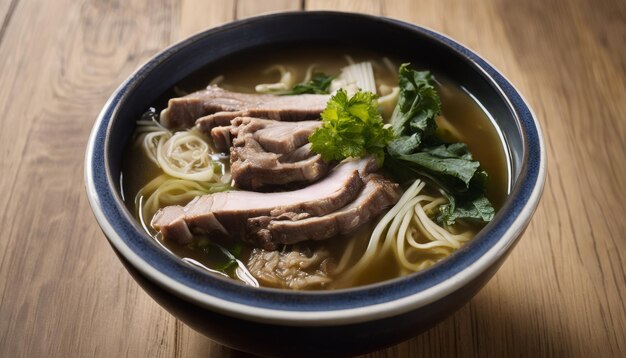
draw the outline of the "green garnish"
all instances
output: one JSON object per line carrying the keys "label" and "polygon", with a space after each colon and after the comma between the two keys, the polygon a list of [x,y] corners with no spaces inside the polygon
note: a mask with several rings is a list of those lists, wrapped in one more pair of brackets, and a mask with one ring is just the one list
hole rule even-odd
{"label": "green garnish", "polygon": [[383,123],[382,118],[378,111],[377,97],[374,93],[358,91],[354,96],[349,98],[345,90],[339,90],[329,101],[326,108],[322,113],[322,126],[315,131],[309,138],[313,151],[320,154],[326,161],[341,160],[351,157],[362,157],[369,154],[374,156],[379,164],[382,164],[384,157],[384,148],[393,138],[393,132],[391,128]]}
{"label": "green garnish", "polygon": [[[326,108],[322,113],[322,126],[309,137],[313,151],[320,154],[326,161],[341,160],[346,158],[373,155],[400,182],[426,177],[442,187],[450,202],[439,208],[438,222],[451,226],[458,219],[465,219],[489,222],[493,217],[495,211],[488,199],[484,196],[487,174],[473,158],[465,143],[445,143],[436,135],[437,127],[435,119],[441,112],[441,102],[434,85],[433,77],[429,71],[414,71],[404,64],[399,69],[399,99],[391,118],[391,125],[385,125],[378,111],[377,97],[373,93],[360,91],[350,98],[344,90],[339,90],[329,101]],[[300,85],[302,89],[314,81],[330,86],[331,77],[315,77],[306,84]],[[298,92],[303,93],[321,93],[317,92]]]}
{"label": "green garnish", "polygon": [[427,177],[442,187],[449,200],[448,204],[442,205],[437,220],[448,225],[453,225],[456,219],[468,219],[489,222],[493,217],[495,211],[488,199],[484,196],[487,173],[480,168],[480,163],[474,160],[465,143],[445,143],[436,136],[437,125],[435,119],[441,112],[441,103],[435,88],[431,73],[427,71],[417,71],[409,69],[407,64],[402,64],[399,71],[400,83],[400,97],[390,121],[396,137],[387,147],[388,157],[385,161],[385,168],[401,182],[423,177]]}
{"label": "green garnish", "polygon": [[439,215],[436,220],[447,225],[453,225],[457,219],[464,219],[477,220],[485,222],[492,221],[495,211],[488,199],[484,196],[480,196],[473,200],[465,202],[463,206],[457,206],[454,197],[450,196],[447,196],[449,200],[448,204],[441,205],[439,208]]}
{"label": "green garnish", "polygon": [[201,251],[208,255],[218,258],[216,263],[210,268],[227,274],[230,270],[238,265],[237,258],[241,256],[242,247],[240,243],[235,243],[227,248],[223,246],[206,239],[201,239],[196,244]]}
{"label": "green garnish", "polygon": [[399,81],[400,93],[398,101],[391,118],[391,122],[396,136],[413,135],[418,138],[416,140],[417,148],[423,139],[434,135],[436,130],[436,125],[434,118],[441,113],[441,103],[438,95],[432,83],[432,74],[428,71],[415,71],[408,68],[408,64],[401,64],[399,71]]}
{"label": "green garnish", "polygon": [[291,90],[284,94],[290,95],[307,94],[328,94],[330,87],[331,83],[334,78],[333,76],[329,76],[322,73],[315,73],[309,81],[304,83],[296,84]]}

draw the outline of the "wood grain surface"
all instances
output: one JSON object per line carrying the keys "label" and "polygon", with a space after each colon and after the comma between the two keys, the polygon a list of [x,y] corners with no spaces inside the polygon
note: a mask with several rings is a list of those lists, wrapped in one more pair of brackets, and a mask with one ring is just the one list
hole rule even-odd
{"label": "wood grain surface", "polygon": [[391,0],[342,1],[336,0],[275,1],[129,0],[0,0],[0,187],[4,191],[0,198],[0,357],[225,357],[246,356],[214,343],[195,332],[161,309],[127,274],[100,231],[89,208],[83,185],[83,155],[90,128],[107,97],[134,69],[164,47],[208,27],[269,11],[334,9],[389,16],[438,30],[469,46],[503,72],[527,98],[542,124],[548,151],[548,177],[542,201],[524,237],[497,275],[470,303],[430,331],[394,347],[372,353],[367,357],[531,356],[626,357],[626,96],[626,2],[619,0],[489,1]]}

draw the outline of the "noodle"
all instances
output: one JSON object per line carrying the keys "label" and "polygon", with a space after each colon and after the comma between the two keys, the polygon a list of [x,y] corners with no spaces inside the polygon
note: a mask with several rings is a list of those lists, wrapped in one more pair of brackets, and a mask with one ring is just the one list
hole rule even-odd
{"label": "noodle", "polygon": [[281,77],[279,81],[275,83],[269,83],[259,84],[255,86],[255,91],[259,93],[273,93],[277,94],[281,93],[286,92],[291,89],[295,82],[294,81],[292,73],[285,68],[284,66],[280,65],[274,65],[265,70],[264,73],[267,74],[273,72],[279,72]]}
{"label": "noodle", "polygon": [[160,175],[140,189],[135,198],[135,204],[138,211],[137,215],[140,220],[142,225],[147,232],[151,233],[148,223],[156,212],[161,208],[168,205],[183,205],[192,200],[197,196],[229,190],[230,184],[218,182],[217,183],[199,182],[183,179],[172,178],[166,175]]}
{"label": "noodle", "polygon": [[153,124],[140,123],[137,132],[143,134],[140,138],[142,148],[149,159],[162,169],[164,173],[176,178],[198,181],[223,182],[229,181],[230,177],[226,173],[224,164],[219,161],[220,157],[214,154],[215,150],[210,146],[207,138],[195,130],[180,131],[173,134],[159,125]]}
{"label": "noodle", "polygon": [[[434,264],[460,247],[465,242],[471,238],[471,232],[455,234],[436,224],[426,213],[446,202],[444,198],[437,198],[427,195],[419,195],[425,185],[424,181],[416,180],[406,191],[395,206],[382,218],[376,226],[371,236],[365,251],[356,263],[349,269],[341,274],[341,280],[354,281],[367,268],[383,257],[391,253],[396,259],[401,270],[406,273],[415,272],[422,270]],[[336,270],[340,271],[345,270],[354,249],[354,244],[350,242]]]}

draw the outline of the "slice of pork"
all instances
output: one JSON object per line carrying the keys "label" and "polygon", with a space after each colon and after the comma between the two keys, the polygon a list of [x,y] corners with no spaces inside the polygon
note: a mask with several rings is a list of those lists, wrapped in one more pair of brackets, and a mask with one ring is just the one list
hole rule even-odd
{"label": "slice of pork", "polygon": [[154,216],[151,223],[152,227],[161,232],[165,239],[174,240],[182,243],[189,242],[193,237],[193,233],[210,233],[221,234],[239,239],[245,239],[247,235],[248,219],[259,216],[277,217],[283,215],[296,215],[300,217],[321,216],[339,209],[355,199],[364,184],[362,178],[377,168],[375,162],[371,157],[358,160],[345,161],[333,169],[326,178],[300,190],[284,192],[265,193],[241,191],[222,192],[198,197],[185,206],[168,206],[159,210]]}
{"label": "slice of pork", "polygon": [[280,96],[264,94],[252,94],[231,92],[213,85],[203,90],[195,92],[183,97],[170,99],[168,103],[168,107],[161,112],[160,119],[161,123],[168,128],[172,129],[192,127],[196,122],[203,132],[209,132],[212,127],[228,125],[229,121],[238,116],[253,116],[285,121],[296,121],[317,119],[329,100],[329,95],[318,95],[310,94],[287,96]]}
{"label": "slice of pork", "polygon": [[[303,241],[312,240],[324,240],[342,234],[348,234],[379,215],[382,211],[395,204],[399,199],[401,192],[398,184],[392,182],[377,174],[373,174],[366,178],[367,183],[356,199],[344,207],[334,212],[324,215],[299,219],[299,216],[287,214],[277,218],[260,217],[249,220],[250,225],[254,228],[253,234],[247,238],[259,246],[269,250],[275,249],[279,244],[292,244]],[[291,220],[283,218],[294,218]]]}
{"label": "slice of pork", "polygon": [[223,127],[216,127],[210,132],[217,150],[224,151],[230,146],[231,174],[235,187],[246,190],[263,191],[281,186],[295,187],[314,182],[325,176],[330,168],[330,164],[323,160],[321,156],[311,151],[311,146],[308,142],[308,136],[316,130],[322,124],[318,121],[284,122],[246,117],[239,117],[231,121],[231,126]]}
{"label": "slice of pork", "polygon": [[213,141],[214,146],[216,150],[222,153],[228,153],[232,144],[231,134],[230,132],[232,128],[231,126],[219,126],[214,128],[210,131],[210,135]]}
{"label": "slice of pork", "polygon": [[324,177],[331,167],[320,155],[312,152],[310,143],[305,145],[290,153],[284,154],[268,153],[259,149],[259,144],[251,140],[242,148],[232,147],[231,152],[231,175],[234,187],[246,190],[261,191],[266,191],[278,188],[294,188],[301,187],[306,184],[313,183]]}
{"label": "slice of pork", "polygon": [[[260,144],[265,151],[275,153],[289,153],[309,142],[308,138],[315,130],[321,126],[321,121],[283,122],[279,121],[248,117],[237,117],[230,122],[230,125],[224,126],[214,127],[210,132],[217,150],[224,152],[228,151],[230,145],[243,146],[247,137],[251,137]],[[228,135],[233,139],[227,138]]]}

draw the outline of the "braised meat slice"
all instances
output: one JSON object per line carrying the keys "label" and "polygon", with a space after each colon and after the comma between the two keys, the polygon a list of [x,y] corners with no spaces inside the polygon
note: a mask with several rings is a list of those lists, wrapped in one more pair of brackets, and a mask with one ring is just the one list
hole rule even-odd
{"label": "braised meat slice", "polygon": [[220,152],[225,153],[229,152],[230,148],[232,145],[231,132],[232,126],[219,126],[214,128],[210,131],[210,135],[213,141],[214,146],[216,150]]}
{"label": "braised meat slice", "polygon": [[307,144],[290,153],[284,154],[269,153],[260,150],[258,143],[249,139],[244,147],[232,147],[231,152],[231,175],[234,187],[246,190],[261,191],[266,191],[282,187],[281,189],[301,187],[305,184],[313,183],[324,177],[331,167],[329,163],[323,160],[319,154],[311,152],[311,145]]}
{"label": "braised meat slice", "polygon": [[[251,137],[262,146],[263,151],[275,153],[289,153],[308,143],[308,138],[315,130],[321,126],[321,121],[284,122],[272,120],[248,117],[237,117],[230,122],[230,125],[224,126],[214,127],[210,132],[217,150],[224,152],[228,150],[231,145],[244,146],[246,138]],[[232,139],[224,138],[229,135]]]}
{"label": "braised meat slice", "polygon": [[330,95],[320,95],[308,94],[289,96],[280,96],[264,94],[252,94],[232,92],[223,89],[217,86],[209,86],[204,90],[198,91],[183,97],[170,99],[168,103],[168,107],[161,112],[160,120],[163,125],[171,129],[192,127],[196,122],[202,131],[209,132],[213,127],[227,125],[234,118],[240,116],[253,116],[285,121],[316,120],[324,109]]}
{"label": "braised meat slice", "polygon": [[321,216],[315,216],[300,219],[298,215],[291,215],[287,214],[280,217],[260,217],[249,220],[253,234],[248,236],[248,240],[253,241],[256,245],[269,250],[274,249],[280,244],[291,244],[308,240],[324,240],[340,234],[349,234],[365,223],[379,215],[382,211],[396,203],[399,199],[401,192],[398,184],[392,182],[377,174],[372,174],[366,177],[366,185],[355,200],[337,211]]}
{"label": "braised meat slice", "polygon": [[308,136],[322,124],[318,121],[284,122],[246,117],[239,117],[231,121],[231,125],[226,127],[216,127],[211,130],[211,134],[214,144],[218,150],[225,151],[230,147],[231,174],[235,187],[246,190],[265,190],[287,185],[291,187],[300,186],[314,182],[325,176],[330,168],[330,164],[323,160],[321,156],[311,151],[311,146],[308,142]]}
{"label": "braised meat slice", "polygon": [[212,233],[246,240],[249,226],[248,219],[260,216],[277,217],[283,216],[303,218],[310,216],[321,216],[339,209],[354,200],[364,185],[363,178],[377,167],[372,157],[363,159],[343,162],[336,167],[322,180],[302,189],[284,192],[265,193],[241,191],[222,192],[198,197],[185,206],[168,206],[159,210],[152,219],[152,227],[161,232],[164,238],[184,243],[190,241],[194,233]]}
{"label": "braised meat slice", "polygon": [[240,140],[242,145],[246,137],[251,136],[268,152],[279,153],[289,153],[300,147],[308,142],[308,138],[315,130],[321,126],[321,121],[282,122],[278,121],[247,117],[240,117],[233,120],[231,133],[234,139],[232,144],[237,145]]}

